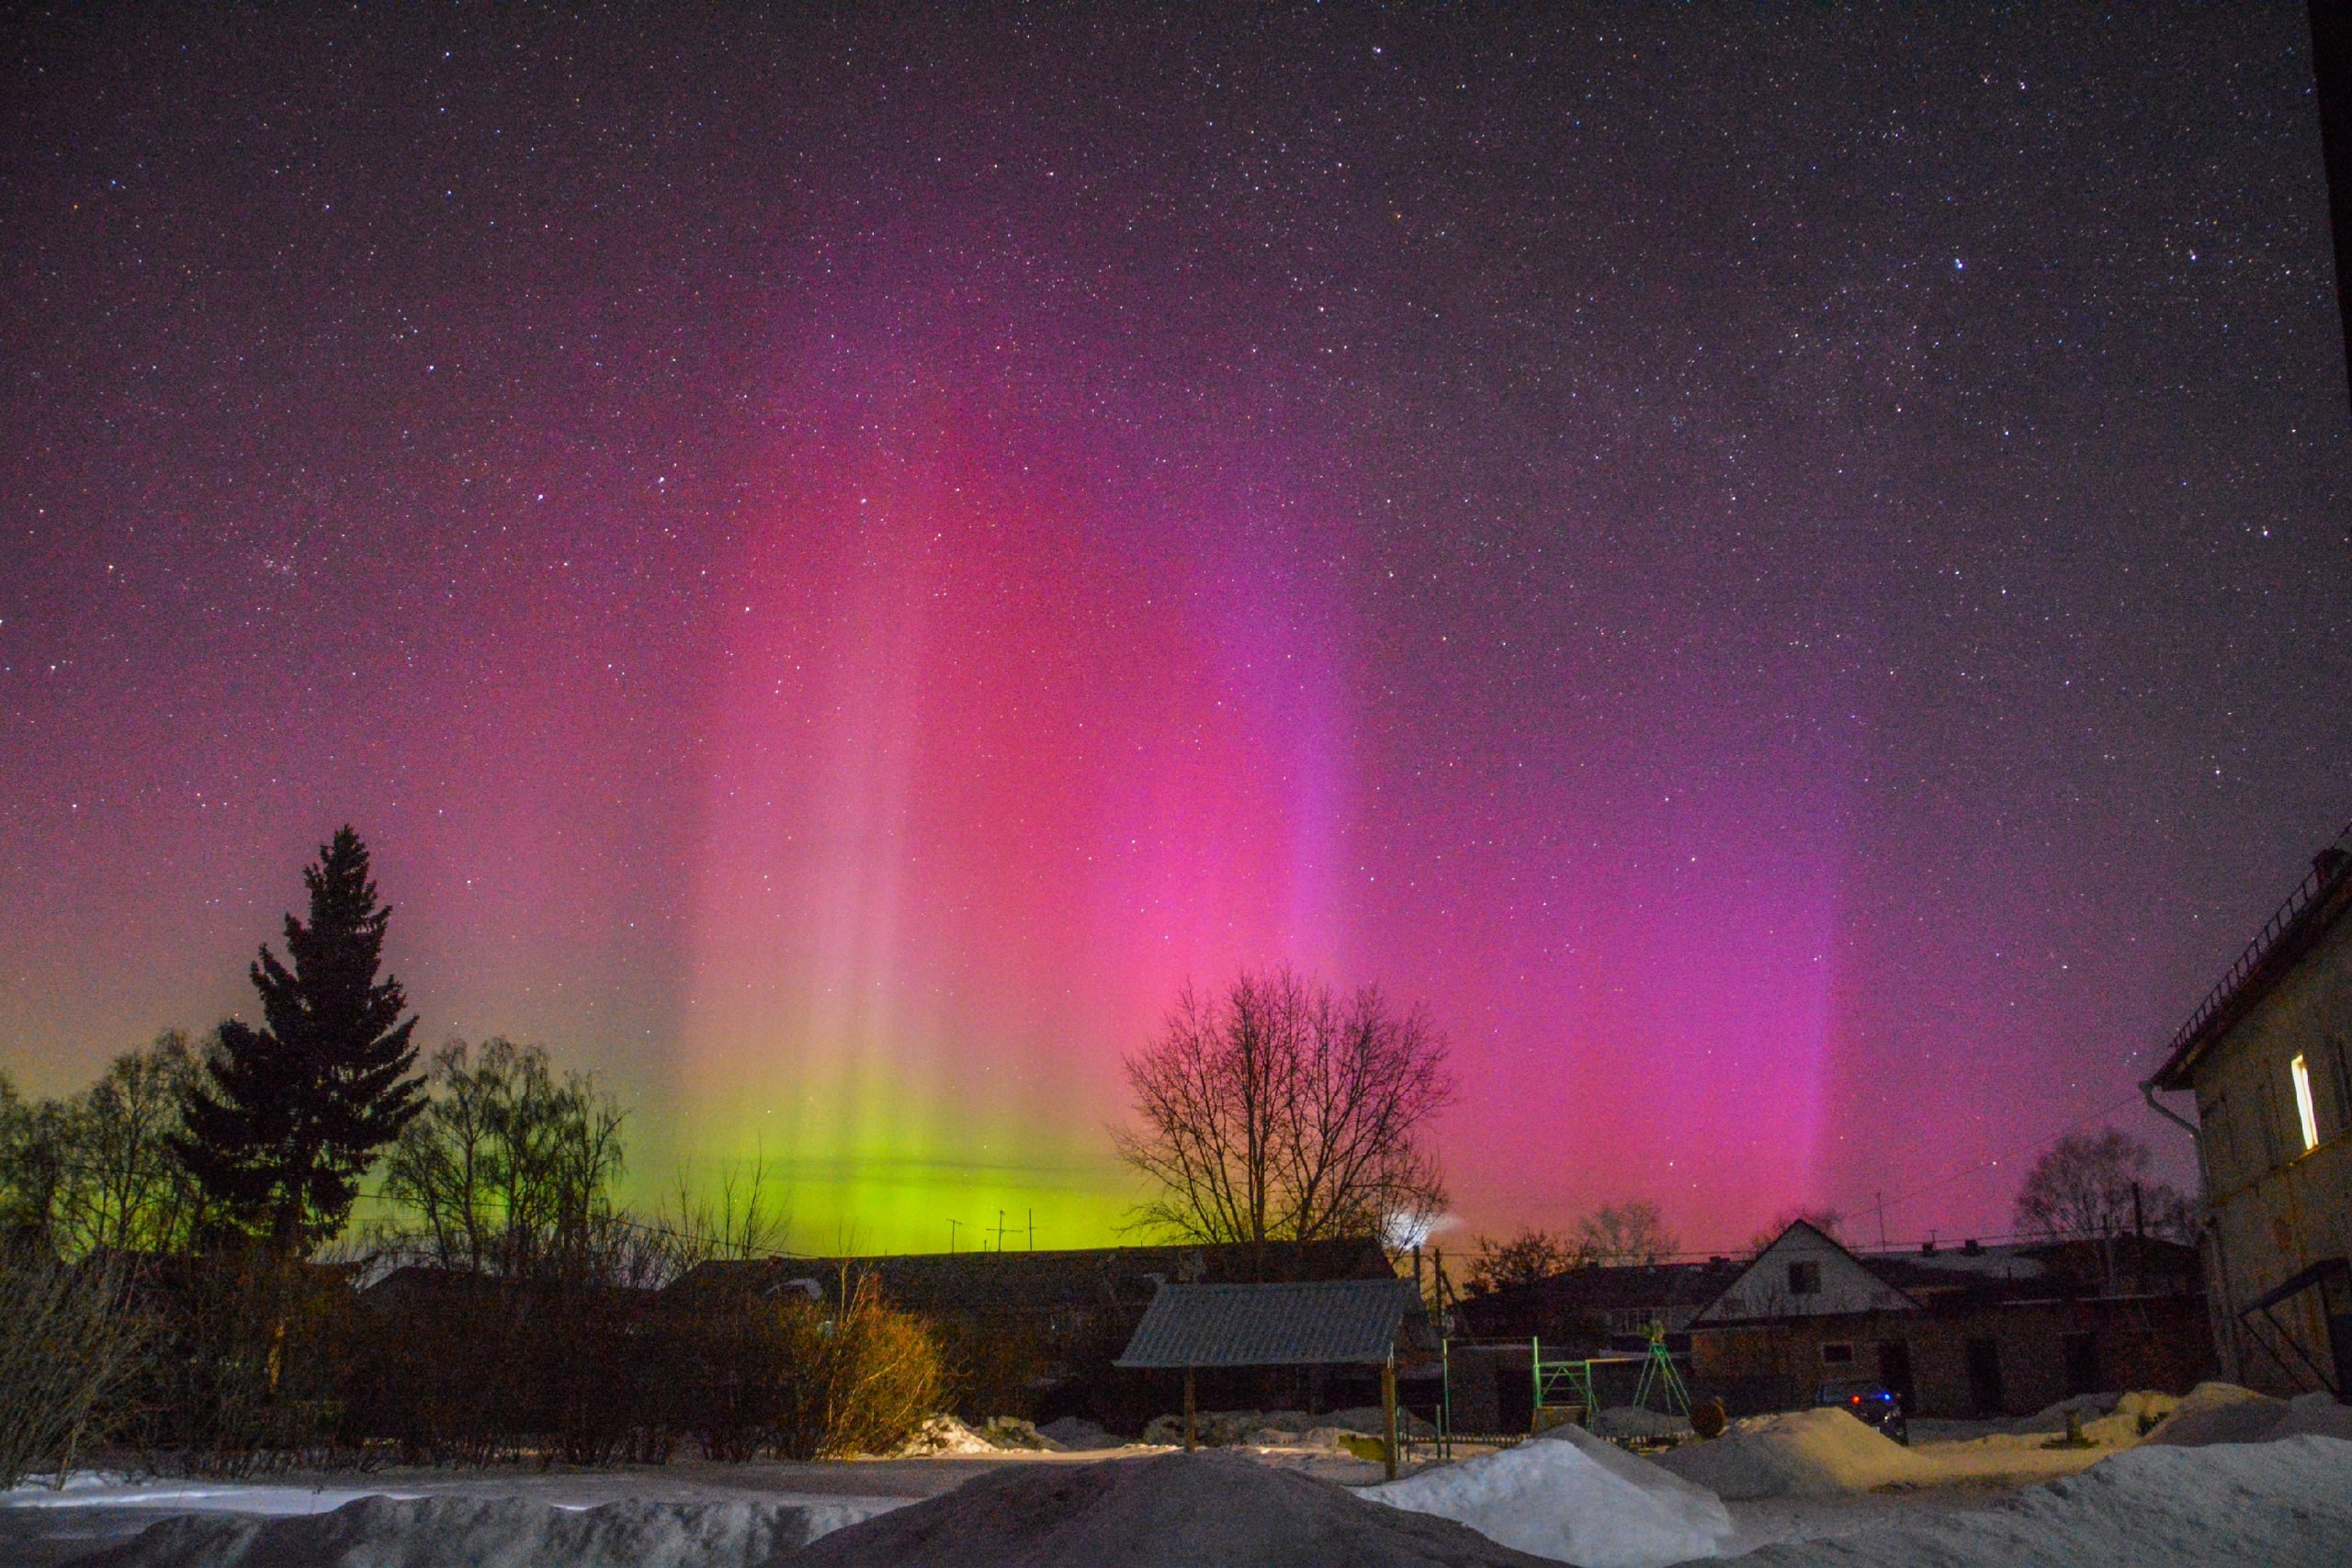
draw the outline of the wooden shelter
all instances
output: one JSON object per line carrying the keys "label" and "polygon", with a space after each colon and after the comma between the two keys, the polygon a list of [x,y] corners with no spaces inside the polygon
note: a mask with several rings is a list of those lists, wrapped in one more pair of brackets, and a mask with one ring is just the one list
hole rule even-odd
{"label": "wooden shelter", "polygon": [[1375,1365],[1381,1367],[1386,1468],[1395,1478],[1398,1442],[1396,1368],[1399,1340],[1408,1314],[1420,1312],[1419,1294],[1410,1280],[1390,1280],[1265,1284],[1170,1284],[1160,1286],[1116,1365],[1122,1369],[1184,1371],[1185,1448],[1195,1447],[1195,1372],[1201,1369],[1341,1364]]}

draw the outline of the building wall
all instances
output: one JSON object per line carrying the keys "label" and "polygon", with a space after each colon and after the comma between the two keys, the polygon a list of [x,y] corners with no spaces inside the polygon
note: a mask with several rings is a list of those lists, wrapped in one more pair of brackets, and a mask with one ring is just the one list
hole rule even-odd
{"label": "building wall", "polygon": [[[1897,1382],[1896,1365],[1881,1359],[1887,1348],[1898,1346],[1911,1382],[1908,1413],[1950,1419],[2031,1414],[2075,1393],[2156,1389],[2180,1393],[2215,1371],[2201,1298],[2191,1295],[2100,1298],[1954,1308],[1928,1313],[1876,1313],[1693,1329],[1691,1373],[1694,1394],[1719,1394],[1735,1415],[1805,1406],[1820,1382],[1839,1379]],[[1849,1347],[1850,1359],[1826,1359],[1824,1347]],[[1982,1369],[1990,1362],[1997,1395],[1988,1400]]]}
{"label": "building wall", "polygon": [[[2275,1393],[2296,1393],[2317,1386],[2311,1373],[2290,1359],[2285,1367],[2249,1339],[2238,1318],[2243,1306],[2313,1263],[2352,1256],[2352,917],[2341,918],[2293,970],[2205,1054],[2193,1069],[2199,1120],[2199,1155],[2205,1199],[2203,1245],[2215,1339],[2227,1376]],[[2331,1368],[2337,1355],[2320,1292],[2313,1291],[2281,1304],[2275,1313],[2320,1368]],[[2319,1143],[2305,1149],[2291,1065],[2298,1055],[2306,1061]]]}

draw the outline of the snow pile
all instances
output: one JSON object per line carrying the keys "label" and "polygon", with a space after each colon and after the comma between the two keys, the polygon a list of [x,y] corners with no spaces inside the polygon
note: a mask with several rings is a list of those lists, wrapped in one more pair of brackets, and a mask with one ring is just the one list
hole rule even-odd
{"label": "snow pile", "polygon": [[[1381,1406],[1350,1407],[1314,1418],[1315,1424],[1368,1436],[1385,1437],[1385,1415]],[[1400,1407],[1397,1413],[1398,1430],[1408,1437],[1421,1438],[1435,1438],[1435,1426]]]}
{"label": "snow pile", "polygon": [[1192,1568],[1202,1563],[1247,1563],[1255,1568],[1543,1568],[1540,1561],[1495,1543],[1450,1520],[1368,1503],[1340,1487],[1232,1454],[1207,1452],[1069,1465],[1007,1466],[980,1474],[946,1495],[915,1503],[821,1539],[792,1563],[856,1568]]}
{"label": "snow pile", "polygon": [[1097,1423],[1078,1416],[1063,1416],[1039,1427],[1036,1431],[1043,1437],[1050,1439],[1065,1450],[1080,1451],[1113,1449],[1124,1446],[1124,1440],[1109,1432]]}
{"label": "snow pile", "polygon": [[1000,1451],[998,1447],[951,1415],[940,1415],[928,1419],[899,1449],[899,1457],[920,1457],[939,1454],[987,1454]]}
{"label": "snow pile", "polygon": [[457,1562],[481,1568],[767,1568],[818,1538],[872,1517],[878,1506],[873,1500],[815,1504],[616,1502],[591,1508],[562,1508],[523,1499],[398,1498],[370,1495],[324,1513],[270,1517],[238,1515],[180,1515],[157,1522],[129,1541],[81,1560],[77,1568],[439,1568]]}
{"label": "snow pile", "polygon": [[1772,1497],[1821,1497],[1861,1493],[1890,1485],[1932,1483],[1939,1478],[1938,1468],[1840,1409],[1827,1406],[1794,1413],[1750,1417],[1734,1423],[1721,1438],[1682,1446],[1657,1457],[1657,1465],[1732,1501]]}
{"label": "snow pile", "polygon": [[2198,1447],[2214,1444],[2267,1442],[2301,1435],[2325,1436],[2352,1440],[2352,1411],[2324,1393],[2305,1394],[2290,1401],[2273,1398],[2236,1385],[2215,1382],[2199,1384],[2145,1439],[2160,1446]]}
{"label": "snow pile", "polygon": [[1407,1479],[1361,1490],[1357,1495],[1401,1508],[1457,1520],[1496,1541],[1529,1553],[1589,1568],[1649,1568],[1718,1554],[1735,1525],[1717,1495],[1579,1428],[1562,1426],[1516,1447],[1426,1471]]}
{"label": "snow pile", "polygon": [[2031,1488],[1988,1510],[1954,1513],[1899,1529],[1764,1546],[1741,1562],[1765,1568],[2336,1568],[2352,1560],[2352,1442],[2305,1436],[2256,1445],[2215,1445],[2194,1450],[2150,1445],[2112,1456],[2076,1476]]}
{"label": "snow pile", "polygon": [[[1317,1416],[1296,1411],[1201,1411],[1195,1415],[1195,1441],[1203,1447],[1290,1445],[1313,1438],[1316,1432],[1329,1428],[1371,1437],[1385,1437],[1385,1416],[1380,1407],[1354,1407]],[[1142,1442],[1159,1446],[1178,1446],[1183,1442],[1183,1416],[1180,1414],[1167,1414],[1153,1417],[1144,1429]],[[1432,1438],[1436,1430],[1431,1424],[1400,1408],[1397,1420],[1400,1432],[1411,1438]]]}
{"label": "snow pile", "polygon": [[1677,1416],[1638,1406],[1599,1409],[1589,1417],[1589,1430],[1602,1437],[1616,1438],[1657,1439],[1681,1439],[1694,1437],[1693,1427],[1688,1417]]}
{"label": "snow pile", "polygon": [[1035,1424],[1024,1418],[1001,1416],[989,1418],[978,1435],[997,1449],[1038,1451],[1062,1451],[1062,1445],[1053,1438],[1041,1433]]}

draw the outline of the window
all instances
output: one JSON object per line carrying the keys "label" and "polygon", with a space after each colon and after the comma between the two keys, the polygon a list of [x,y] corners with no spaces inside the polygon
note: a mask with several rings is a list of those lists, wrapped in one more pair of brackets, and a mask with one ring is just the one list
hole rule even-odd
{"label": "window", "polygon": [[1821,1347],[1821,1359],[1826,1365],[1850,1367],[1855,1360],[1854,1347],[1851,1342],[1824,1342]]}
{"label": "window", "polygon": [[1820,1293],[1820,1263],[1816,1260],[1791,1261],[1787,1266],[1788,1290],[1792,1296],[1807,1296]]}
{"label": "window", "polygon": [[2290,1069],[2303,1152],[2309,1152],[2317,1146],[2319,1140],[2316,1114],[2307,1058],[2300,1053],[2291,1059]]}

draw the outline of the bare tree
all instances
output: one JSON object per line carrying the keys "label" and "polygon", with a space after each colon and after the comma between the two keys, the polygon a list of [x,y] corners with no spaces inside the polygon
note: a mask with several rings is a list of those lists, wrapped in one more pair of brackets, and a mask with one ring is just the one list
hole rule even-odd
{"label": "bare tree", "polygon": [[1471,1293],[1481,1294],[1549,1279],[1570,1269],[1578,1261],[1575,1244],[1570,1238],[1531,1227],[1507,1241],[1498,1242],[1483,1235],[1477,1238],[1476,1255],[1464,1279]]}
{"label": "bare tree", "polygon": [[1279,970],[1244,974],[1220,997],[1184,991],[1158,1040],[1125,1064],[1142,1128],[1114,1133],[1119,1156],[1159,1187],[1135,1215],[1136,1224],[1203,1242],[1256,1242],[1383,1235],[1396,1216],[1433,1216],[1445,1203],[1442,1175],[1425,1139],[1429,1122],[1452,1099],[1446,1044],[1422,1010],[1394,1011],[1375,987],[1346,997]]}
{"label": "bare tree", "polygon": [[2121,1131],[2106,1127],[2096,1134],[2069,1134],[2046,1151],[2029,1171],[2015,1199],[2014,1222],[2019,1232],[2060,1239],[2109,1240],[2142,1228],[2185,1241],[2184,1230],[2193,1230],[2192,1206],[2170,1185],[2149,1179],[2151,1154],[2145,1144]]}
{"label": "bare tree", "polygon": [[181,1127],[178,1104],[198,1069],[198,1056],[185,1032],[169,1029],[148,1046],[119,1055],[88,1089],[65,1099],[27,1103],[0,1076],[0,1230],[72,1259],[95,1252],[158,1252],[173,1250],[189,1241],[203,1208],[201,1195],[170,1145]]}
{"label": "bare tree", "polygon": [[1629,1200],[1618,1204],[1601,1206],[1580,1222],[1576,1239],[1577,1262],[1607,1266],[1650,1265],[1670,1258],[1679,1248],[1679,1239],[1667,1228],[1657,1204],[1642,1200]]}
{"label": "bare tree", "polygon": [[418,1241],[428,1256],[445,1267],[514,1275],[589,1270],[616,1240],[611,1232],[623,1224],[613,1201],[613,1188],[625,1165],[624,1112],[590,1074],[573,1071],[558,1080],[545,1049],[493,1038],[475,1051],[459,1039],[449,1042],[432,1059],[426,1102],[403,1129],[385,1166],[385,1194],[415,1215]]}

